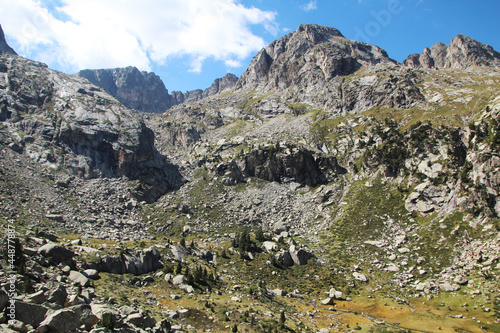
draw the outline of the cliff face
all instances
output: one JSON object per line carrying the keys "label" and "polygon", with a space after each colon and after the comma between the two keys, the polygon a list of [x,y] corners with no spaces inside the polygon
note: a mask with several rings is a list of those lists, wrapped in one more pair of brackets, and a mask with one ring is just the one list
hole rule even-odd
{"label": "cliff face", "polygon": [[437,43],[429,48],[425,48],[424,53],[410,55],[403,63],[404,66],[413,68],[440,69],[452,68],[463,69],[479,66],[480,67],[487,67],[500,68],[500,53],[494,50],[491,46],[483,44],[465,35],[459,35],[452,39],[449,46],[442,43]]}
{"label": "cliff face", "polygon": [[215,95],[224,90],[233,87],[237,80],[236,76],[232,74],[228,74],[222,78],[215,80],[211,87],[204,90],[199,89],[183,93],[179,91],[174,91],[170,95],[160,77],[153,73],[143,72],[134,67],[127,67],[125,68],[104,69],[90,70],[82,70],[76,75],[86,78],[92,83],[101,87],[109,94],[113,96],[125,106],[135,110],[151,113],[161,113],[175,105],[183,103],[194,102],[207,97]]}
{"label": "cliff face", "polygon": [[47,167],[68,172],[79,177],[90,179],[98,177],[112,178],[125,176],[142,184],[137,193],[138,197],[148,201],[153,201],[174,186],[169,181],[166,159],[155,150],[153,132],[129,110],[125,108],[100,88],[90,84],[84,79],[52,71],[42,64],[13,55],[4,54],[0,59],[1,75],[1,101],[0,118],[3,122],[3,129],[20,151],[28,155],[34,160]]}
{"label": "cliff face", "polygon": [[153,73],[142,72],[134,67],[123,68],[90,70],[79,71],[78,75],[87,79],[92,83],[101,87],[109,94],[113,96],[124,105],[129,108],[145,112],[160,113],[166,110],[176,103],[169,94],[162,81],[158,76]]}

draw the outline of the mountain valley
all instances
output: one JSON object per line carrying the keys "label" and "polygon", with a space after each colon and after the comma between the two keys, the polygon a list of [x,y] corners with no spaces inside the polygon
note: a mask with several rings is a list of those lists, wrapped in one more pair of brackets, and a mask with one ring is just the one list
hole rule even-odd
{"label": "mountain valley", "polygon": [[[352,332],[500,332],[500,171],[500,54],[490,47],[460,34],[447,45],[439,43],[398,63],[381,48],[345,38],[337,29],[305,23],[260,51],[239,79],[230,73],[205,90],[169,93],[157,75],[133,67],[82,71],[74,76],[55,71],[43,64],[17,55],[4,40],[0,41],[0,196],[4,244],[17,240],[14,259],[6,250],[0,280],[1,329],[6,332]],[[10,304],[15,304],[15,320],[8,316]],[[8,296],[12,284],[18,296]]]}

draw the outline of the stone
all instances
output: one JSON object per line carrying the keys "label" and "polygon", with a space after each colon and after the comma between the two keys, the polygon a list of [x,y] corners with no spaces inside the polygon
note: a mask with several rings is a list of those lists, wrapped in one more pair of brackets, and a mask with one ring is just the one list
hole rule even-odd
{"label": "stone", "polygon": [[52,289],[49,293],[47,300],[48,302],[57,304],[60,306],[64,306],[64,304],[68,296],[67,291],[65,286],[61,284],[58,284],[56,288]]}
{"label": "stone", "polygon": [[335,298],[333,297],[329,297],[327,298],[322,300],[321,303],[323,305],[333,305],[336,303],[334,302]]}
{"label": "stone", "polygon": [[187,249],[183,247],[180,247],[172,245],[171,248],[170,248],[175,260],[180,261],[181,261],[187,257],[189,253]]}
{"label": "stone", "polygon": [[364,282],[368,282],[368,278],[363,274],[356,272],[354,272],[353,275],[354,278],[359,281]]}
{"label": "stone", "polygon": [[93,314],[90,306],[85,304],[86,305],[77,305],[55,311],[47,316],[40,324],[37,329],[39,331],[46,329],[59,332],[71,332],[84,325],[86,330],[90,330],[99,320],[99,318]]}
{"label": "stone", "polygon": [[295,264],[300,265],[306,265],[309,259],[311,259],[315,257],[314,255],[302,249],[296,249],[296,246],[292,245],[290,248],[289,252],[292,259]]}
{"label": "stone", "polygon": [[15,320],[9,320],[8,323],[8,327],[14,331],[22,333],[26,333],[28,332],[28,328],[23,322],[13,319]]}
{"label": "stone", "polygon": [[337,289],[331,288],[328,294],[330,298],[333,298],[339,300],[343,298],[343,293],[340,291],[335,290]]}
{"label": "stone", "polygon": [[183,290],[187,293],[192,293],[194,292],[194,288],[190,285],[186,284],[182,284],[178,285],[179,289]]}
{"label": "stone", "polygon": [[41,305],[28,303],[20,301],[15,301],[15,319],[19,320],[27,325],[30,325],[34,327],[38,327],[39,325],[44,319],[49,309]]}
{"label": "stone", "polygon": [[24,301],[29,303],[40,304],[45,303],[43,302],[47,301],[47,296],[43,290],[41,290],[35,293],[31,294],[30,294],[24,297]]}
{"label": "stone", "polygon": [[171,324],[167,319],[163,319],[155,324],[155,325],[152,329],[152,333],[169,333],[171,330],[172,325]]}
{"label": "stone", "polygon": [[186,277],[183,275],[179,275],[175,276],[172,280],[172,283],[175,285],[179,285],[183,284],[186,280]]}
{"label": "stone", "polygon": [[283,290],[279,289],[275,289],[271,290],[272,293],[277,296],[281,296],[282,297],[286,295],[286,294]]}
{"label": "stone", "polygon": [[439,283],[439,288],[444,291],[447,292],[451,292],[460,290],[462,288],[457,284],[452,284],[448,282],[444,282],[440,284]]}
{"label": "stone", "polygon": [[83,287],[87,287],[90,286],[90,282],[88,278],[86,276],[79,272],[75,271],[71,270],[73,271],[70,271],[68,278],[72,281],[77,284],[79,284]]}
{"label": "stone", "polygon": [[83,275],[90,279],[96,280],[99,279],[99,272],[95,269],[87,269],[82,272]]}
{"label": "stone", "polygon": [[47,243],[49,244],[44,245],[37,250],[43,257],[50,258],[54,261],[58,263],[63,262],[70,262],[75,255],[73,251],[63,246],[51,243]]}
{"label": "stone", "polygon": [[267,251],[270,252],[276,250],[277,250],[278,247],[276,243],[271,241],[264,241],[262,244],[262,248]]}

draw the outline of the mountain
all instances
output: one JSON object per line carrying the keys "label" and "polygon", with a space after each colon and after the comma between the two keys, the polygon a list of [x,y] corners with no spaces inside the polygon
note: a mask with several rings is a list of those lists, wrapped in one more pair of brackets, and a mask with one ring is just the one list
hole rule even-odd
{"label": "mountain", "polygon": [[4,53],[17,54],[7,43],[5,39],[5,36],[2,28],[0,24],[0,53]]}
{"label": "mountain", "polygon": [[[417,78],[409,75],[397,67],[397,62],[389,58],[386,51],[376,46],[347,39],[337,29],[311,24],[299,26],[297,30],[273,42],[257,54],[236,85],[236,89],[243,90],[273,91],[286,92],[288,96],[294,96],[294,103],[307,103],[320,107],[325,106],[333,112],[341,114],[354,111],[359,113],[376,105],[384,105],[408,108],[421,101],[421,94],[417,85]],[[397,78],[389,78],[383,73],[390,73]],[[362,72],[364,76],[354,75]]]}
{"label": "mountain", "polygon": [[153,73],[149,73],[144,71],[140,71],[135,67],[127,67],[125,68],[103,69],[92,70],[88,69],[80,71],[77,75],[86,78],[92,83],[101,87],[109,94],[113,96],[128,108],[140,111],[154,113],[161,113],[173,106],[185,102],[192,102],[218,93],[233,86],[238,78],[232,74],[228,74],[223,78],[215,80],[211,87],[204,90],[200,89],[183,93],[176,91],[169,93],[160,77]]}
{"label": "mountain", "polygon": [[176,103],[172,99],[160,78],[153,73],[143,72],[134,67],[128,67],[124,68],[89,70],[89,69],[80,71],[77,75],[86,78],[92,83],[101,87],[109,94],[113,96],[128,108],[140,111],[158,113],[163,112]]}
{"label": "mountain", "polygon": [[[315,25],[300,25],[297,30],[269,44],[256,55],[240,79],[228,74],[206,90],[196,91],[163,113],[143,112],[127,108],[104,89],[77,75],[68,75],[49,69],[46,65],[8,53],[0,53],[0,222],[5,228],[4,244],[14,243],[0,265],[17,268],[16,284],[11,284],[11,270],[0,276],[0,309],[8,312],[10,287],[16,289],[15,307],[16,321],[0,324],[3,329],[69,332],[75,331],[172,332],[180,331],[319,332],[496,332],[500,321],[500,199],[500,71],[495,64],[495,51],[480,52],[481,44],[463,36],[446,49],[450,59],[460,43],[462,59],[476,59],[464,68],[435,67],[431,70],[397,63],[378,47],[344,38],[337,29]],[[109,86],[135,88],[153,86],[144,78],[156,76],[130,68],[108,73]],[[93,72],[103,79],[107,70]]]}
{"label": "mountain", "polygon": [[451,68],[465,69],[477,66],[500,68],[500,53],[494,50],[491,46],[483,44],[465,35],[459,35],[452,39],[449,46],[442,43],[437,43],[429,48],[425,48],[424,53],[410,55],[403,63],[403,65],[413,68],[440,69]]}

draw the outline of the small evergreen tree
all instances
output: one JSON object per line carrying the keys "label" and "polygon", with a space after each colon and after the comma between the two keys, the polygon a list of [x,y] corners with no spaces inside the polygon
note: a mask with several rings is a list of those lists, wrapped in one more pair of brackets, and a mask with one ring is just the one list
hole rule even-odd
{"label": "small evergreen tree", "polygon": [[232,329],[232,332],[234,333],[238,332],[238,328],[237,324],[235,324]]}
{"label": "small evergreen tree", "polygon": [[284,328],[286,319],[284,311],[281,311],[279,321],[279,325],[280,329],[283,329]]}

